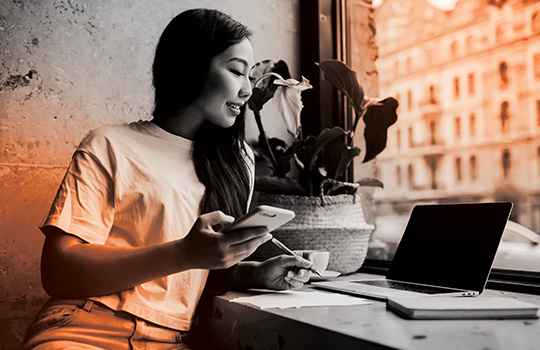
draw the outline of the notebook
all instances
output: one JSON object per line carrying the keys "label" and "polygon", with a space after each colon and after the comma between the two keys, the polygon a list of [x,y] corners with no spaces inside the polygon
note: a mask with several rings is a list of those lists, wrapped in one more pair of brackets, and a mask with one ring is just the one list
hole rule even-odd
{"label": "notebook", "polygon": [[313,287],[382,300],[386,300],[391,297],[425,296],[477,296],[484,290],[501,238],[512,208],[512,202],[491,202],[487,203],[473,203],[418,205],[414,207],[385,279],[320,282],[312,282]]}
{"label": "notebook", "polygon": [[429,298],[423,297],[408,297],[404,298],[390,298],[387,302],[387,308],[406,318],[417,319],[519,319],[538,318],[538,313],[539,305],[533,304],[515,299],[502,297],[490,297],[466,298],[444,297]]}

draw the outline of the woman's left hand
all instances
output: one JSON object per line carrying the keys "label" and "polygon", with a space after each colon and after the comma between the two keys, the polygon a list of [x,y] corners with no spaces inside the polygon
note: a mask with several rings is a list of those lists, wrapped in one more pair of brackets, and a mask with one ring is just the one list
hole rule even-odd
{"label": "woman's left hand", "polygon": [[313,265],[311,261],[299,256],[284,255],[280,255],[263,261],[259,264],[257,273],[259,278],[267,289],[279,290],[301,288],[309,280],[310,272],[308,269]]}

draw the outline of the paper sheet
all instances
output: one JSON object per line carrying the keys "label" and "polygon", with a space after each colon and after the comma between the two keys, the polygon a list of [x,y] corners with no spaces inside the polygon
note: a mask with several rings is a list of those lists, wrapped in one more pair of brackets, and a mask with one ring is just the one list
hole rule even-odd
{"label": "paper sheet", "polygon": [[262,309],[273,308],[277,308],[282,309],[315,306],[343,306],[354,305],[371,304],[368,300],[341,294],[334,293],[312,292],[293,291],[289,290],[287,291],[281,291],[251,296],[235,298],[230,300],[230,302],[243,303],[247,303]]}

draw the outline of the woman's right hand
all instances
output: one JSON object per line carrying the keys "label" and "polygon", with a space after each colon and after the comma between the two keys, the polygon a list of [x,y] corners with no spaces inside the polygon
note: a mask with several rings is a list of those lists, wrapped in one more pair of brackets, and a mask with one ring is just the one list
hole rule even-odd
{"label": "woman's right hand", "polygon": [[227,268],[241,261],[253,253],[259,246],[272,238],[266,227],[257,227],[228,231],[227,233],[217,232],[213,229],[213,225],[226,225],[233,222],[234,218],[225,214],[220,211],[214,211],[200,216],[194,224],[186,237],[181,240],[183,258],[192,268],[211,269],[222,269]]}

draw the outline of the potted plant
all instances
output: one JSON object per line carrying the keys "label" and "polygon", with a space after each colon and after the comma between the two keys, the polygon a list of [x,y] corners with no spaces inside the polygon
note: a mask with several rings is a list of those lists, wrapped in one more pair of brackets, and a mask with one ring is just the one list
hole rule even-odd
{"label": "potted plant", "polygon": [[[253,94],[248,103],[249,108],[253,111],[259,132],[258,144],[253,146],[257,161],[255,189],[259,195],[258,202],[289,208],[296,212],[296,219],[272,233],[294,249],[319,249],[330,250],[331,256],[328,268],[345,273],[357,271],[365,259],[369,237],[374,227],[365,221],[359,187],[364,186],[384,186],[378,179],[368,178],[355,182],[344,181],[344,176],[355,158],[362,162],[371,161],[386,147],[387,128],[397,121],[397,102],[394,98],[380,99],[366,98],[354,71],[340,60],[326,60],[318,64],[323,74],[323,78],[345,95],[356,117],[350,130],[345,130],[337,126],[322,130],[318,136],[303,136],[300,120],[300,113],[302,109],[301,92],[312,87],[305,77],[300,81],[291,78],[287,65],[283,60],[276,63],[266,60],[256,64],[253,73]],[[262,119],[261,111],[266,103],[273,99],[291,137],[291,142],[267,136]],[[263,245],[254,256],[262,259],[279,252],[270,245]],[[364,123],[362,146],[353,145],[353,137],[360,123]]]}

